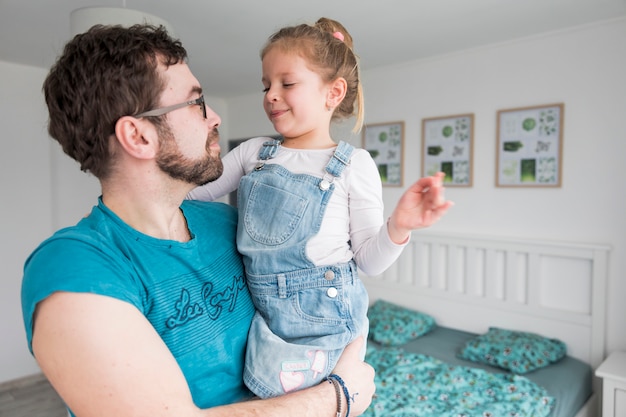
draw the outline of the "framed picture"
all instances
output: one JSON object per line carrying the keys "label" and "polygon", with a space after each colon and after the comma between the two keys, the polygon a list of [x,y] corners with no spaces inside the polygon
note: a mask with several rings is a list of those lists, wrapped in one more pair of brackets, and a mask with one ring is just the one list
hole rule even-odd
{"label": "framed picture", "polygon": [[369,152],[376,164],[382,181],[383,186],[403,186],[403,158],[404,136],[404,121],[388,123],[370,124],[364,126],[362,135],[363,141],[363,148]]}
{"label": "framed picture", "polygon": [[474,113],[449,116],[422,119],[422,176],[431,176],[440,171],[445,173],[444,183],[446,187],[451,186],[468,187],[472,186],[473,172],[473,149]]}
{"label": "framed picture", "polygon": [[497,112],[497,141],[496,186],[503,187],[561,187],[562,156],[564,103],[554,104],[512,109],[501,110]]}

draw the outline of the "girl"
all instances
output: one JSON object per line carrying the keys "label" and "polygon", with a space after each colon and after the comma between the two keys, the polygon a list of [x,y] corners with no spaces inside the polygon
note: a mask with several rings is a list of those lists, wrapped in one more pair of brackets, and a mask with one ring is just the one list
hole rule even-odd
{"label": "girl", "polygon": [[239,221],[237,243],[245,262],[247,280],[257,311],[249,333],[244,379],[249,388],[259,397],[266,398],[314,385],[327,378],[346,344],[360,335],[368,336],[367,293],[357,274],[357,266],[368,275],[379,275],[395,261],[408,241],[411,230],[429,226],[439,219],[452,204],[443,199],[442,174],[420,179],[405,192],[388,221],[384,223],[381,180],[375,164],[369,153],[343,142],[337,144],[330,135],[330,121],[357,116],[355,131],[360,129],[363,119],[363,100],[357,58],[352,49],[352,38],[342,24],[322,17],[313,25],[305,24],[283,28],[270,37],[261,54],[265,112],[282,139],[254,138],[245,142],[224,157],[224,174],[217,180],[191,192],[189,198],[211,201],[238,188]]}

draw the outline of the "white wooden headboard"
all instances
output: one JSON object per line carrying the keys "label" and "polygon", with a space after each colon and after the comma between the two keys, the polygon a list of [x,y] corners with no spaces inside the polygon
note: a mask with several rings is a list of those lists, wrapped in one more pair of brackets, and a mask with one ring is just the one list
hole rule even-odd
{"label": "white wooden headboard", "polygon": [[372,302],[379,298],[425,312],[433,316],[440,325],[478,333],[484,332],[491,326],[534,332],[545,336],[558,338],[567,344],[568,354],[590,364],[595,369],[603,360],[605,353],[605,299],[610,247],[606,245],[568,243],[523,239],[416,232],[396,263],[380,276],[363,278]]}

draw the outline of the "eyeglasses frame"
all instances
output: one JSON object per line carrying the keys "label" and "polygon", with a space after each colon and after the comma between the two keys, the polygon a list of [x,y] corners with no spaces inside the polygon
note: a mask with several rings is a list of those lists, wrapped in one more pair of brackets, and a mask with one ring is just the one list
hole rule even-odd
{"label": "eyeglasses frame", "polygon": [[194,105],[198,105],[202,108],[204,119],[208,118],[207,117],[205,100],[202,94],[198,99],[192,100],[177,104],[151,110],[134,115],[133,117],[139,118],[146,117],[155,117],[160,116],[175,110],[188,106]]}

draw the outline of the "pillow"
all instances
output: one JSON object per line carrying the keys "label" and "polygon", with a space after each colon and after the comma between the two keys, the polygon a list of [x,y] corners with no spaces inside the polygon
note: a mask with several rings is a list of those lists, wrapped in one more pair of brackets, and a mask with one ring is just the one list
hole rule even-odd
{"label": "pillow", "polygon": [[405,308],[401,306],[382,300],[378,300],[369,308],[368,317],[370,322],[369,329],[370,330],[369,337],[373,340],[383,345],[390,346],[397,346],[419,337],[431,331],[435,325],[435,320],[427,314]]}
{"label": "pillow", "polygon": [[566,353],[566,345],[560,340],[547,338],[534,333],[507,330],[495,327],[490,327],[488,332],[473,338],[467,342],[461,350],[458,357],[472,361],[502,368],[517,374],[524,374],[549,365],[563,358]]}

